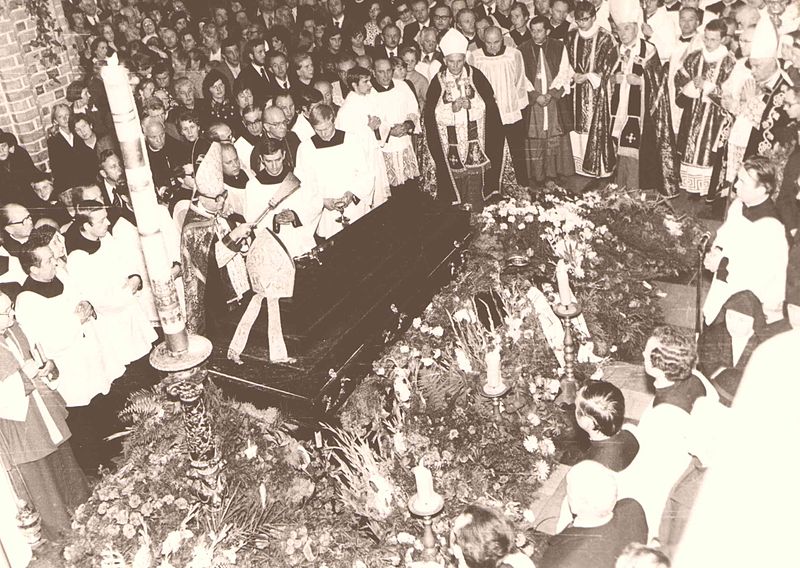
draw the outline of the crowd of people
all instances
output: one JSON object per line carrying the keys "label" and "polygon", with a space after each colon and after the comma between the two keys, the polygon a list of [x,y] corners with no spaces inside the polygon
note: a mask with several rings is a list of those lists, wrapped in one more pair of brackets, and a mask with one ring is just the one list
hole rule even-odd
{"label": "crowd of people", "polygon": [[[668,547],[682,528],[660,522],[665,508],[685,508],[704,471],[688,439],[702,419],[731,403],[750,355],[762,340],[800,321],[800,248],[793,246],[800,221],[798,122],[800,116],[800,1],[756,0],[641,0],[437,0],[229,0],[207,3],[176,0],[62,0],[78,48],[83,76],[66,88],[66,102],[52,107],[48,170],[37,168],[13,134],[0,132],[0,325],[4,330],[0,408],[3,462],[40,495],[64,494],[35,504],[53,522],[52,535],[66,529],[64,512],[86,489],[68,449],[64,410],[85,407],[150,350],[160,326],[102,75],[105,66],[122,65],[129,71],[159,206],[157,216],[190,332],[206,333],[250,292],[245,256],[254,230],[269,229],[290,257],[299,257],[398,194],[424,190],[424,179],[434,179],[436,199],[480,209],[503,194],[504,168],[533,193],[545,192],[568,175],[615,180],[619,185],[708,201],[711,213],[725,218],[704,260],[713,282],[703,309],[705,330],[698,345],[669,331],[658,330],[645,352],[645,368],[656,381],[656,400],[636,431],[623,429],[624,399],[610,384],[587,385],[579,395],[576,419],[592,441],[587,457],[569,473],[562,529],[545,553],[542,566],[608,566],[669,565],[663,553],[643,547],[657,536]],[[522,567],[506,522],[495,511],[475,506],[457,519],[453,537],[467,566],[495,566],[487,558]],[[74,474],[51,480],[54,467]],[[25,435],[38,442],[23,449]]]}

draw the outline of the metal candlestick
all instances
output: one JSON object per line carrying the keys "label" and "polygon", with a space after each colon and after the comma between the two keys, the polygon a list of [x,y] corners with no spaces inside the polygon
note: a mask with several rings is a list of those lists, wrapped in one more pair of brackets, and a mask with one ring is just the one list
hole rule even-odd
{"label": "metal candlestick", "polygon": [[419,496],[416,494],[409,499],[408,508],[413,515],[421,518],[424,528],[422,543],[423,547],[422,556],[422,560],[429,561],[434,561],[437,554],[437,548],[436,537],[432,527],[433,518],[442,511],[444,504],[444,500],[440,495],[436,495],[437,499],[431,503],[420,503]]}
{"label": "metal candlestick", "polygon": [[482,396],[490,400],[493,406],[493,410],[494,418],[497,419],[500,417],[500,406],[501,398],[505,396],[510,390],[510,385],[502,384],[497,388],[490,387],[487,383],[483,383],[480,393]]}
{"label": "metal candlestick", "polygon": [[572,330],[571,320],[581,314],[582,310],[580,306],[577,302],[573,302],[567,305],[558,303],[554,306],[553,311],[563,321],[564,333],[564,365],[565,371],[564,376],[561,381],[561,393],[556,400],[556,404],[574,404],[578,387],[578,383],[574,375],[575,351]]}

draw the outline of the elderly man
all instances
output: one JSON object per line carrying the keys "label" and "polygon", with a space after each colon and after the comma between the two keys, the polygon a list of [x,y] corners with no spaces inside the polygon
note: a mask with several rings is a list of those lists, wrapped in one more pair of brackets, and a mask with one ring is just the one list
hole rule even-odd
{"label": "elderly man", "polygon": [[49,539],[61,539],[70,532],[72,512],[89,497],[88,485],[71,449],[69,440],[71,433],[66,423],[67,412],[63,398],[53,390],[57,383],[58,371],[52,360],[42,360],[15,319],[12,301],[6,294],[0,293],[0,402],[0,463],[7,471],[18,498],[30,504],[40,514],[45,537]]}
{"label": "elderly man", "polygon": [[641,18],[641,7],[633,0],[619,0],[611,5],[611,15],[616,24],[620,42],[612,53],[612,63],[606,75],[612,118],[611,134],[616,144],[618,153],[616,177],[617,183],[628,188],[655,189],[667,195],[675,195],[677,191],[676,159],[669,101],[664,85],[664,70],[656,48],[639,36],[639,22]]}
{"label": "elderly man", "polygon": [[30,342],[38,347],[46,358],[54,361],[59,373],[57,389],[69,407],[87,406],[96,395],[108,393],[112,382],[123,374],[125,368],[123,363],[114,356],[113,350],[106,340],[101,344],[94,308],[82,295],[60,266],[50,246],[42,242],[32,242],[21,254],[20,263],[28,276],[16,301],[16,315]]}
{"label": "elderly man", "polygon": [[[297,154],[300,141],[296,133],[289,129],[289,121],[282,109],[274,106],[268,106],[263,110],[262,121],[264,131],[262,138],[270,138],[282,143],[285,152],[286,166],[293,170],[297,162]],[[253,170],[252,163],[251,159],[250,164]]]}
{"label": "elderly man", "polygon": [[335,128],[333,110],[326,105],[319,105],[310,112],[309,120],[316,134],[308,141],[302,143],[298,151],[296,175],[311,192],[322,196],[324,209],[317,230],[317,236],[328,239],[367,213],[373,201],[374,181],[373,163],[369,163],[364,157],[367,152],[362,137]]}
{"label": "elderly man", "polygon": [[183,270],[186,300],[186,328],[191,333],[205,333],[207,328],[214,325],[218,318],[238,303],[250,288],[243,254],[247,249],[247,240],[253,228],[239,215],[226,213],[227,192],[223,186],[222,150],[219,142],[212,142],[206,151],[201,147],[195,154],[204,156],[196,168],[195,178],[197,187],[195,198],[185,218],[181,242],[181,262]]}
{"label": "elderly man", "polygon": [[505,145],[507,141],[517,181],[522,186],[528,186],[528,178],[525,160],[524,145],[525,135],[522,111],[529,106],[523,56],[517,48],[504,45],[502,30],[493,26],[485,31],[484,48],[468,51],[467,62],[485,75],[493,89],[503,126],[502,131]]}
{"label": "elderly man", "polygon": [[132,272],[132,259],[124,254],[109,230],[108,212],[101,202],[84,201],[78,204],[75,223],[79,228],[77,247],[68,254],[67,268],[82,296],[91,302],[98,316],[98,325],[109,348],[113,350],[124,366],[148,354],[157,337],[136,295],[143,288],[143,276]]}
{"label": "elderly man", "polygon": [[614,39],[610,32],[600,26],[596,16],[596,7],[590,2],[583,1],[576,4],[575,17],[577,28],[570,32],[566,43],[571,65],[575,71],[575,86],[570,98],[574,120],[573,130],[569,132],[576,173],[591,177],[607,177],[613,172],[616,155],[610,136],[610,118],[608,114],[608,94],[605,83],[602,79],[612,62],[611,58],[614,46]]}
{"label": "elderly man", "polygon": [[536,16],[531,20],[530,27],[532,39],[521,46],[526,76],[533,88],[529,93],[531,105],[526,126],[525,150],[528,158],[528,179],[530,184],[543,184],[547,186],[556,183],[558,177],[575,174],[574,161],[568,133],[572,130],[572,119],[567,100],[562,98],[571,81],[572,71],[564,45],[560,41],[547,39],[547,19],[543,16]]}
{"label": "elderly man", "polygon": [[500,192],[500,177],[502,158],[502,135],[500,115],[491,85],[482,72],[465,63],[467,50],[467,40],[458,30],[449,30],[440,43],[445,59],[445,68],[433,76],[427,96],[424,117],[428,146],[435,164],[438,190],[436,198],[448,203],[469,203],[475,211],[481,211],[487,199]]}

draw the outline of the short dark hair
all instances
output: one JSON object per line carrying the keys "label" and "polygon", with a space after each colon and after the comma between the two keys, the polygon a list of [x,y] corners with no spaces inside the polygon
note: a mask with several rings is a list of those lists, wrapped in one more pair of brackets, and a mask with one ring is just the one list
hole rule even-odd
{"label": "short dark hair", "polygon": [[720,33],[722,39],[727,36],[727,25],[721,17],[716,19],[712,20],[705,25],[705,31],[716,31]]}
{"label": "short dark hair", "polygon": [[322,104],[315,107],[311,112],[308,119],[312,127],[326,120],[333,120],[335,116],[334,110],[328,105]]}
{"label": "short dark hair", "polygon": [[764,186],[767,190],[768,195],[772,195],[776,188],[777,183],[776,176],[775,167],[772,161],[768,157],[757,155],[746,159],[742,165],[747,172],[754,176],[756,180],[759,184]]}
{"label": "short dark hair", "polygon": [[509,520],[498,510],[480,505],[472,504],[465,508],[462,514],[470,519],[468,523],[454,531],[456,543],[461,547],[467,565],[473,567],[493,567],[498,565],[499,561],[514,549],[515,541],[515,531]]}
{"label": "short dark hair", "polygon": [[74,131],[75,126],[78,122],[83,121],[87,122],[90,126],[90,127],[94,128],[93,122],[89,115],[82,113],[75,113],[70,116],[69,123],[69,127],[71,131]]}
{"label": "short dark hair", "polygon": [[582,16],[596,17],[596,7],[591,2],[585,1],[579,1],[576,5],[574,10],[574,14],[576,19]]}
{"label": "short dark hair", "polygon": [[351,86],[358,83],[362,78],[371,78],[371,72],[367,69],[360,66],[356,66],[348,71],[346,76],[347,84]]}
{"label": "short dark hair", "polygon": [[91,213],[104,209],[104,205],[98,201],[92,200],[82,200],[77,204],[76,208],[75,223],[80,230],[86,222],[91,224]]}
{"label": "short dark hair", "polygon": [[625,412],[625,401],[622,391],[612,383],[601,381],[589,381],[577,392],[576,405],[576,412],[589,417],[593,420],[597,430],[606,436],[610,437],[618,433],[623,424]]}
{"label": "short dark hair", "polygon": [[653,367],[664,372],[666,379],[673,382],[687,379],[691,374],[697,359],[696,343],[685,334],[669,326],[660,326],[653,331],[651,338],[656,340],[657,344],[650,353],[650,361]]}

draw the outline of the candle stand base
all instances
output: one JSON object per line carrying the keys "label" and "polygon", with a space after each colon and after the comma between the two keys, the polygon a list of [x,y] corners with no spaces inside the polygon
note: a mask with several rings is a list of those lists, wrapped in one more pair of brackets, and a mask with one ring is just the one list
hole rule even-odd
{"label": "candle stand base", "polygon": [[409,511],[415,516],[421,518],[424,528],[422,541],[423,549],[421,559],[425,561],[435,561],[437,554],[437,547],[436,536],[432,527],[433,518],[442,511],[444,504],[444,500],[440,495],[436,495],[437,499],[431,503],[420,503],[416,494],[409,499],[408,506]]}
{"label": "candle stand base", "polygon": [[492,387],[485,383],[482,387],[480,392],[481,396],[490,400],[493,406],[493,410],[494,418],[497,419],[500,417],[500,406],[501,398],[505,396],[510,390],[510,385],[502,384],[497,387]]}
{"label": "candle stand base", "polygon": [[577,317],[581,314],[582,310],[580,306],[576,301],[567,305],[557,303],[553,308],[554,313],[562,320],[564,329],[564,376],[561,381],[561,393],[556,399],[556,404],[563,405],[567,405],[574,404],[579,385],[574,375],[574,366],[576,356],[573,337],[571,320]]}

